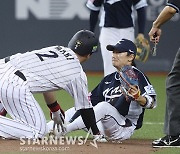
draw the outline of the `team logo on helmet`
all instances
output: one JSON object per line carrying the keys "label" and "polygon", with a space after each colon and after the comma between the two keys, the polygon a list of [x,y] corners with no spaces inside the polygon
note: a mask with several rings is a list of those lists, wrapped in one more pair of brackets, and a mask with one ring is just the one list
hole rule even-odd
{"label": "team logo on helmet", "polygon": [[97,46],[93,46],[92,53],[96,52],[97,48]]}
{"label": "team logo on helmet", "polygon": [[80,45],[81,47],[82,42],[78,40],[77,40],[75,44],[75,47],[73,48],[77,49]]}

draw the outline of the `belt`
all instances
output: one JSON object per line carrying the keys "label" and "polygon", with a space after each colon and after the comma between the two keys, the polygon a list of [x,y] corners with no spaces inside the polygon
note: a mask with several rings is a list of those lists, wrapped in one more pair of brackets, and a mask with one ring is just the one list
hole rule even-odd
{"label": "belt", "polygon": [[[24,75],[21,71],[17,70],[14,74],[21,78],[22,80],[26,81],[26,77]],[[9,62],[10,60],[10,56],[6,57],[5,58],[5,63]]]}
{"label": "belt", "polygon": [[9,62],[10,60],[10,56],[6,57],[5,58],[5,63]]}

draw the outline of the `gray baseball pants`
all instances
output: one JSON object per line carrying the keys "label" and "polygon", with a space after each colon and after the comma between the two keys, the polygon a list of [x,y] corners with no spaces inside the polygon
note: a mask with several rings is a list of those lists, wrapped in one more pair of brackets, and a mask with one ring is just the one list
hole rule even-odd
{"label": "gray baseball pants", "polygon": [[171,70],[167,77],[166,84],[166,96],[167,94],[166,109],[165,117],[164,132],[165,134],[174,136],[179,135],[180,135],[180,47],[179,49],[174,60],[174,62]]}

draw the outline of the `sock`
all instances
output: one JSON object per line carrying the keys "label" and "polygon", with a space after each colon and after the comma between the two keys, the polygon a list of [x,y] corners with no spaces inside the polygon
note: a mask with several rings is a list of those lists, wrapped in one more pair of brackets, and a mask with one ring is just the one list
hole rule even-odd
{"label": "sock", "polygon": [[93,135],[95,135],[99,134],[99,129],[97,127],[96,123],[95,116],[93,108],[89,108],[87,109],[82,109],[80,110],[81,116],[85,125],[88,130],[91,128],[91,129],[93,133]]}

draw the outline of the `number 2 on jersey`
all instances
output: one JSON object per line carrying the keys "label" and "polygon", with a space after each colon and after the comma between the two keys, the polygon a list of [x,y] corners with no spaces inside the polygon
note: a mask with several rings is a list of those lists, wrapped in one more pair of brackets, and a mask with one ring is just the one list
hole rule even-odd
{"label": "number 2 on jersey", "polygon": [[41,61],[44,61],[43,57],[44,59],[44,57],[51,58],[49,57],[53,58],[57,58],[58,56],[58,54],[57,53],[53,51],[48,51],[52,54],[43,54],[35,53],[39,58]]}

